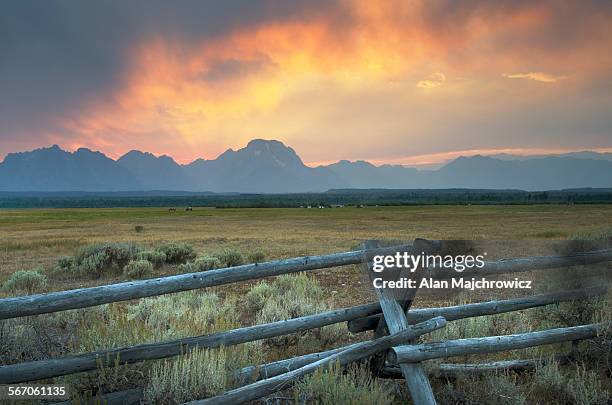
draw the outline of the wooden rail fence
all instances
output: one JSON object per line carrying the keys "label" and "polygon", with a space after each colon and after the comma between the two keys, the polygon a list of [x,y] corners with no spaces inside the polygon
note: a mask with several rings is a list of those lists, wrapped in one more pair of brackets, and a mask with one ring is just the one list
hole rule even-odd
{"label": "wooden rail fence", "polygon": [[[347,346],[238,370],[230,374],[233,380],[244,385],[215,397],[190,402],[194,404],[241,403],[264,397],[289,387],[302,377],[333,362],[343,365],[368,358],[375,362],[374,372],[381,377],[403,377],[415,404],[435,404],[435,399],[421,362],[438,358],[488,353],[596,337],[609,324],[593,324],[500,336],[451,340],[421,344],[410,343],[414,338],[444,327],[448,322],[466,318],[504,313],[604,295],[610,290],[606,285],[540,294],[527,297],[434,308],[410,308],[416,291],[410,291],[406,299],[399,302],[386,290],[376,289],[379,302],[334,310],[293,319],[169,341],[114,348],[70,356],[0,366],[0,384],[35,381],[108,367],[182,355],[196,348],[211,348],[234,345],[308,330],[346,321],[348,329],[353,333],[374,330],[374,338]],[[398,250],[420,252],[425,249],[435,249],[436,243],[416,239],[412,245],[389,247],[369,244],[362,250],[319,256],[309,256],[158,278],[28,296],[0,299],[0,320],[43,314],[208,287],[284,274],[356,264],[370,266],[373,255],[392,254]],[[528,257],[486,262],[483,268],[461,273],[462,277],[506,274],[612,261],[612,249],[559,256]],[[533,368],[542,359],[528,359],[508,362],[439,365],[436,370],[443,375],[462,373],[479,373],[503,369],[523,370]],[[104,396],[111,403],[131,403],[141,398],[142,390],[129,390]],[[449,277],[447,270],[422,268],[418,273],[422,277],[442,279]]]}

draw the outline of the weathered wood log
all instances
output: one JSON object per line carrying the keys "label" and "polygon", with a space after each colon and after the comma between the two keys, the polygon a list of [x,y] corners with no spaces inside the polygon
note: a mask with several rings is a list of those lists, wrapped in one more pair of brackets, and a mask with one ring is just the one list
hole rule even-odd
{"label": "weathered wood log", "polygon": [[[515,371],[527,371],[532,370],[537,366],[553,360],[564,365],[572,359],[572,355],[559,354],[548,357],[480,363],[444,363],[436,365],[429,369],[431,374],[442,377],[453,377],[458,375],[477,374],[510,370]],[[359,344],[353,344],[326,351],[304,355],[255,366],[248,366],[233,372],[231,377],[233,381],[248,383],[282,374],[335,354]],[[384,378],[393,378],[404,379],[401,368],[392,366],[385,366],[377,377]]]}
{"label": "weathered wood log", "polygon": [[298,318],[247,327],[201,336],[156,343],[152,343],[87,353],[79,355],[0,366],[0,383],[4,384],[38,380],[85,371],[94,370],[101,365],[112,368],[118,364],[126,364],[155,359],[170,357],[186,353],[196,347],[209,348],[234,345],[247,342],[289,334],[345,321],[380,311],[380,305],[376,303],[335,310]]}
{"label": "weathered wood log", "polygon": [[[499,361],[484,363],[469,363],[465,364],[459,363],[445,363],[436,365],[430,369],[430,376],[445,378],[454,378],[460,375],[478,375],[490,373],[510,371],[519,372],[530,371],[541,365],[545,364],[552,359],[543,357],[545,358],[539,358],[515,360]],[[380,378],[403,379],[403,375],[399,367],[388,366],[383,368],[381,373],[377,376]],[[566,355],[557,355],[552,357],[553,360],[563,364],[568,362],[570,357]]]}
{"label": "weathered wood log", "polygon": [[[406,290],[405,300],[400,304],[395,298],[392,292],[387,289],[374,289],[380,302],[384,317],[380,319],[375,336],[379,337],[385,323],[390,334],[398,333],[409,328],[408,322],[406,318],[405,312],[409,310],[418,289]],[[417,363],[401,364],[400,367],[405,380],[413,402],[420,405],[435,405],[436,401],[430,384],[426,374],[421,365]],[[414,248],[418,251],[423,250],[427,250],[431,247],[425,241],[416,239],[414,243]],[[368,242],[365,247],[370,248],[378,247],[375,242]],[[368,275],[373,275],[370,263],[364,263],[364,266],[368,266]],[[399,274],[392,278],[396,279]]]}
{"label": "weathered wood log", "polygon": [[300,378],[315,371],[320,367],[324,367],[336,362],[341,366],[370,356],[378,352],[407,341],[445,326],[446,322],[441,316],[416,325],[412,325],[400,332],[369,341],[359,343],[342,351],[292,371],[232,390],[218,396],[198,401],[189,402],[189,404],[237,404],[251,401],[290,387]]}
{"label": "weathered wood log", "polygon": [[80,405],[136,405],[140,404],[143,397],[143,389],[139,388],[133,389],[96,395],[90,398],[86,397],[81,397],[76,401],[71,400],[60,402],[53,402],[52,405],[72,405],[76,403]]}
{"label": "weathered wood log", "polygon": [[[221,285],[236,282],[291,273],[360,263],[366,258],[376,254],[390,254],[403,247],[392,247],[373,252],[356,251],[319,256],[310,256],[245,265],[202,272],[190,273],[145,280],[140,280],[86,288],[26,296],[0,299],[0,320],[94,306],[103,304]],[[511,259],[498,262],[486,262],[485,267],[471,272],[463,271],[462,276],[499,274],[595,263],[612,260],[612,250],[603,250],[560,257],[552,256]],[[447,269],[434,269],[426,276],[450,277]]]}
{"label": "weathered wood log", "polygon": [[263,379],[275,376],[297,369],[348,349],[360,344],[359,343],[349,345],[340,347],[335,349],[304,355],[269,363],[253,366],[248,366],[236,371],[232,375],[232,380],[244,383],[251,383]]}
{"label": "weathered wood log", "polygon": [[491,353],[557,343],[594,338],[604,326],[603,324],[591,324],[572,327],[558,328],[541,331],[489,337],[461,339],[405,346],[394,347],[389,356],[391,363],[403,363],[418,362],[438,358],[450,357],[477,354]]}
{"label": "weathered wood log", "polygon": [[318,256],[309,256],[244,265],[201,272],[189,273],[144,280],[139,280],[86,288],[18,297],[0,299],[0,320],[94,306],[103,304],[215,286],[237,282],[285,274],[360,263],[363,259],[376,254],[390,254],[401,247],[388,247],[373,252],[355,251]]}
{"label": "weathered wood log", "polygon": [[[453,306],[434,308],[423,308],[411,309],[406,315],[407,319],[409,323],[416,323],[437,316],[442,316],[449,321],[472,317],[498,314],[549,305],[556,303],[588,298],[598,296],[605,295],[609,289],[609,285],[604,285],[571,290],[555,292],[505,300],[498,300],[476,303]],[[348,328],[350,332],[357,333],[375,329],[382,315],[380,314],[375,314],[367,317],[356,319],[348,322]]]}
{"label": "weathered wood log", "polygon": [[483,268],[471,268],[459,273],[443,268],[424,269],[424,277],[429,277],[437,279],[446,279],[459,276],[463,277],[501,275],[511,273],[529,272],[530,271],[592,264],[609,261],[612,261],[612,249],[606,249],[603,250],[575,253],[570,255],[560,256],[541,256],[506,259],[495,261],[485,261]]}

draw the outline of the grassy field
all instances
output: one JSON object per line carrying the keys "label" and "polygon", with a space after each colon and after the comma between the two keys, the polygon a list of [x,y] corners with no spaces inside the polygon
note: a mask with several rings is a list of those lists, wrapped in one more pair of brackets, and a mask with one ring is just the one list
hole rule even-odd
{"label": "grassy field", "polygon": [[[439,206],[342,208],[326,209],[230,209],[196,208],[192,211],[179,210],[171,212],[164,208],[61,209],[1,210],[0,218],[0,283],[16,271],[42,266],[46,269],[52,268],[60,257],[70,255],[80,246],[102,242],[132,242],[145,246],[154,246],[167,241],[188,242],[199,254],[217,251],[223,248],[234,248],[243,252],[260,251],[269,259],[345,251],[356,247],[365,239],[393,239],[410,240],[417,237],[437,239],[564,239],[573,234],[612,227],[612,205],[574,205],[472,206]],[[352,277],[344,272],[322,272],[320,276],[325,287],[338,292],[341,303],[350,303],[352,296],[350,288],[343,289]],[[79,280],[63,280],[60,288],[71,288],[108,282],[108,280]],[[143,226],[143,232],[136,232],[135,226]],[[51,284],[51,290],[59,288]]]}
{"label": "grassy field", "polygon": [[[429,238],[468,239],[563,239],[575,233],[612,227],[612,205],[474,206],[367,207],[363,208],[305,209],[228,209],[196,208],[191,212],[181,211],[173,212],[158,208],[0,210],[0,282],[15,271],[40,265],[49,267],[61,256],[72,254],[77,247],[91,243],[130,241],[145,245],[154,245],[164,241],[183,241],[191,243],[199,251],[215,250],[224,247],[233,247],[245,251],[256,249],[263,251],[269,258],[288,257],[305,254],[327,253],[349,249],[366,239],[412,239],[416,237]],[[143,232],[135,232],[136,225],[144,226]]]}
{"label": "grassy field", "polygon": [[[266,260],[312,254],[321,254],[351,250],[367,239],[411,240],[417,237],[437,239],[553,240],[612,229],[612,205],[454,206],[377,207],[318,209],[227,209],[197,208],[172,212],[162,208],[0,210],[0,285],[16,271],[42,267],[48,278],[48,291],[111,283],[126,279],[120,274],[106,274],[99,278],[73,275],[58,276],[51,271],[61,257],[74,255],[80,247],[103,242],[133,242],[145,248],[154,248],[166,242],[186,242],[201,256],[229,249],[243,253],[262,252]],[[370,301],[373,294],[366,288],[355,288],[364,277],[353,265],[345,268],[321,270],[311,274],[315,284],[307,280],[296,284],[288,279],[258,290],[253,282],[213,289],[211,293],[203,292],[175,294],[166,298],[110,305],[98,310],[69,311],[51,316],[25,318],[5,327],[16,335],[3,337],[0,323],[0,339],[8,339],[0,358],[5,362],[15,362],[156,340],[196,335],[247,324],[268,322],[320,310]],[[99,370],[92,380],[83,375],[65,380],[83,390],[107,392],[139,386],[155,387],[173,376],[189,374],[188,370],[213,355],[218,362],[220,353],[205,351],[186,358],[186,363],[174,362],[124,367],[119,375]],[[222,353],[229,359],[224,367],[268,361],[336,346],[362,337],[349,335],[342,326],[289,342],[272,340],[261,343],[266,347],[242,345],[234,352]],[[549,377],[562,385],[575,384],[575,390],[597,391],[597,387],[584,385],[597,380],[594,375],[570,374],[553,369],[545,369],[538,384],[521,389],[521,382],[515,379],[462,382],[453,386],[439,385],[435,387],[437,396],[448,395],[449,401],[462,395],[488,395],[469,391],[471,386],[499,387],[501,383],[507,390],[490,398],[494,402],[513,393],[538,398],[537,389],[546,389]],[[523,311],[502,316],[495,322],[486,317],[454,323],[448,337],[510,333],[560,325],[551,321],[553,312],[531,312],[527,317]],[[312,401],[327,384],[328,376],[318,375],[297,388],[295,395],[304,395]],[[601,312],[601,307],[594,307],[573,315],[572,321],[586,323]],[[13,353],[11,347],[28,339],[46,350]],[[165,265],[153,271],[153,275],[173,274],[182,271],[178,265]],[[542,355],[538,350],[513,353],[511,358]],[[392,385],[393,398],[406,398],[400,386]],[[150,399],[171,395],[168,390],[161,392],[149,392]],[[338,377],[349,393],[355,390],[351,382]],[[218,369],[197,371],[203,375],[219,375]],[[40,335],[41,324],[54,332]],[[189,393],[196,398],[214,393]],[[506,258],[515,254],[509,243]],[[294,301],[300,304],[292,309],[285,306]],[[193,314],[193,301],[201,302]],[[0,297],[15,295],[3,290]],[[219,387],[227,387],[228,382],[218,381]],[[605,377],[602,382],[609,387],[610,379]],[[384,388],[369,386],[371,392]],[[561,316],[574,310],[565,308]]]}

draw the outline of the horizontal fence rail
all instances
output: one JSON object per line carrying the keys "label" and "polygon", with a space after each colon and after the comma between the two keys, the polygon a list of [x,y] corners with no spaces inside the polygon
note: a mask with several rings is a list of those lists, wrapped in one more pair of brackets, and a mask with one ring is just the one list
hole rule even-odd
{"label": "horizontal fence rail", "polygon": [[[310,329],[347,321],[350,325],[354,320],[369,319],[379,319],[381,308],[379,303],[371,303],[288,320],[252,326],[214,334],[175,340],[166,342],[152,343],[100,351],[53,359],[43,360],[0,366],[0,383],[12,383],[39,380],[79,372],[94,370],[101,365],[112,367],[117,365],[116,359],[120,358],[120,364],[125,364],[180,355],[196,347],[207,348],[232,345],[299,332]],[[415,323],[441,315],[449,321],[472,317],[497,314],[547,305],[554,303],[603,295],[607,292],[608,286],[599,286],[580,289],[544,294],[524,298],[500,300],[446,307],[411,309],[407,314],[408,322]],[[373,314],[376,316],[362,317]]]}
{"label": "horizontal fence rail", "polygon": [[[405,245],[364,251],[363,250],[318,256],[310,256],[252,264],[192,273],[85,288],[42,294],[0,299],[0,320],[88,307],[109,303],[184,291],[285,274],[361,263],[366,256],[389,254],[402,249],[409,249],[410,245]],[[568,266],[590,264],[612,260],[612,249],[608,249],[565,256],[551,256],[531,257],[485,262],[484,268],[462,272],[462,276],[476,275],[480,276],[546,269]],[[431,277],[438,278],[450,277],[447,269],[425,269]]]}
{"label": "horizontal fence rail", "polygon": [[[577,253],[561,256],[540,256],[516,258],[485,262],[484,267],[480,269],[476,268],[468,269],[458,274],[462,276],[489,276],[549,269],[555,268],[594,264],[608,261],[612,261],[612,249],[601,250]],[[449,274],[448,269],[440,268],[425,269],[424,277],[430,277],[440,279],[456,277],[458,273]]]}
{"label": "horizontal fence rail", "polygon": [[[492,315],[532,308],[549,305],[555,303],[563,302],[605,295],[610,287],[609,285],[604,285],[571,290],[548,293],[519,298],[475,303],[447,307],[429,308],[420,308],[412,309],[406,314],[407,320],[411,323],[419,322],[437,316],[442,316],[449,321],[470,317]],[[364,318],[359,318],[348,322],[349,331],[353,333],[357,333],[375,329],[382,315],[380,314],[375,314]]]}
{"label": "horizontal fence rail", "polygon": [[[443,377],[451,377],[468,374],[477,375],[486,373],[511,370],[516,371],[523,371],[532,370],[541,365],[553,360],[563,365],[571,359],[571,355],[555,355],[539,358],[497,361],[482,363],[443,363],[433,365],[427,369],[432,375]],[[314,353],[254,366],[245,367],[232,373],[231,377],[233,381],[248,383],[286,373],[360,344],[358,343],[349,345],[321,352]],[[378,376],[382,378],[396,378],[403,379],[404,377],[399,367],[384,366]]]}
{"label": "horizontal fence rail", "polygon": [[351,348],[357,347],[365,342],[360,342],[321,352],[318,352],[281,360],[270,363],[263,364],[255,366],[247,366],[233,373],[232,378],[235,381],[240,381],[244,383],[251,383],[260,380],[276,376],[302,367]]}
{"label": "horizontal fence rail", "polygon": [[189,402],[190,405],[237,404],[248,402],[287,388],[291,387],[296,380],[321,368],[334,363],[344,366],[350,363],[370,356],[398,344],[409,341],[417,337],[441,328],[447,324],[443,317],[438,317],[415,325],[411,325],[407,328],[397,333],[354,345],[344,350],[302,367],[277,376],[268,378],[227,392],[218,396],[202,400]]}
{"label": "horizontal fence rail", "polygon": [[101,366],[113,367],[119,364],[128,364],[143,361],[171,357],[184,354],[196,347],[203,348],[211,348],[235,345],[252,341],[290,334],[350,320],[380,311],[380,305],[376,303],[330,311],[298,318],[241,328],[202,336],[179,339],[165,342],[143,344],[139,345],[87,353],[79,355],[0,366],[0,384],[4,384],[38,380],[74,373],[93,370]]}
{"label": "horizontal fence rail", "polygon": [[292,273],[362,263],[364,255],[389,254],[399,249],[406,249],[410,246],[396,246],[388,248],[383,248],[368,252],[362,250],[318,256],[307,256],[282,260],[272,261],[177,275],[145,280],[140,280],[79,289],[26,296],[0,299],[0,320],[88,307],[110,303],[222,285],[237,282]]}
{"label": "horizontal fence rail", "polygon": [[399,364],[417,362],[434,359],[475,354],[493,353],[498,352],[577,340],[590,339],[596,337],[608,324],[600,323],[570,327],[550,329],[541,331],[489,337],[460,339],[406,346],[394,347],[390,353],[391,362]]}
{"label": "horizontal fence rail", "polygon": [[[430,373],[434,376],[446,378],[452,378],[461,375],[481,375],[487,373],[491,373],[507,371],[523,372],[533,370],[551,361],[558,362],[560,365],[569,362],[570,356],[564,355],[555,355],[555,356],[527,359],[498,361],[483,363],[448,363],[436,364],[429,368]],[[404,379],[403,375],[399,367],[387,366],[382,369],[378,377],[385,378]]]}

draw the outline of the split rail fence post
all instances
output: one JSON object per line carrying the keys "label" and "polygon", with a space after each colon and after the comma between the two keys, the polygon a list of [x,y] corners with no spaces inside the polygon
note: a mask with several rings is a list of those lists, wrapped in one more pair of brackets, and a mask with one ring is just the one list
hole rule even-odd
{"label": "split rail fence post", "polygon": [[[409,325],[405,314],[409,309],[416,294],[417,288],[404,291],[406,295],[402,301],[402,305],[400,305],[389,289],[381,289],[375,288],[383,313],[375,333],[375,338],[379,338],[385,331],[385,324],[390,334],[395,334],[403,330],[407,329]],[[400,365],[401,370],[405,378],[409,392],[413,401],[416,405],[435,405],[436,401],[428,377],[420,363],[405,363]],[[427,251],[432,248],[426,240],[416,239],[412,248],[414,252]],[[363,265],[370,279],[373,276],[371,260],[364,260]],[[365,250],[381,247],[379,243],[374,241],[367,241],[364,245]],[[383,357],[379,360],[382,364],[377,365],[381,370],[384,365],[385,354],[383,351]],[[397,279],[401,273],[395,271],[389,279]],[[416,272],[417,275],[422,272]]]}

